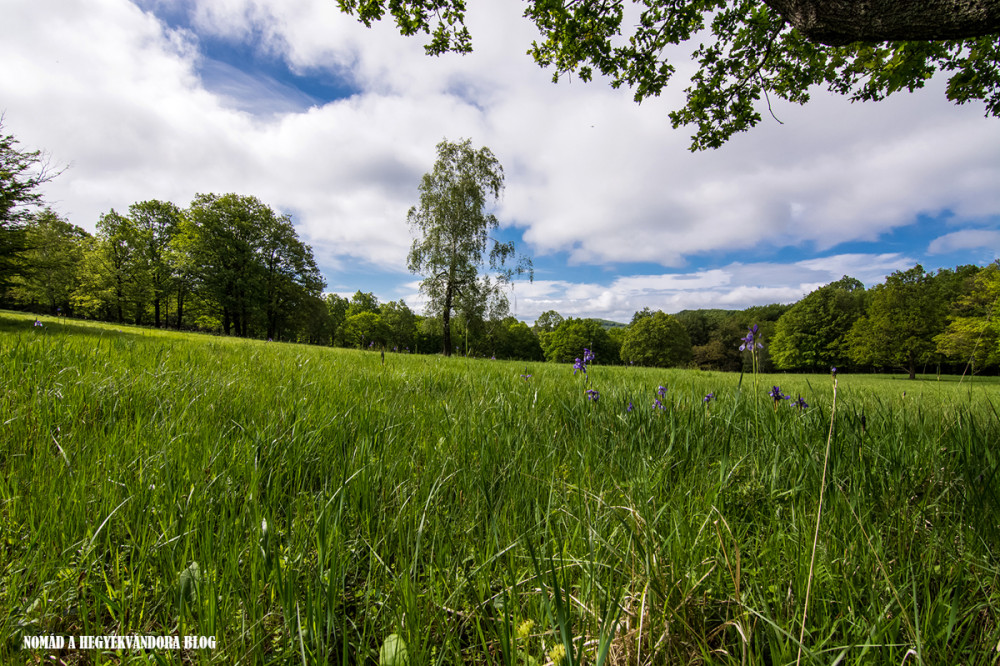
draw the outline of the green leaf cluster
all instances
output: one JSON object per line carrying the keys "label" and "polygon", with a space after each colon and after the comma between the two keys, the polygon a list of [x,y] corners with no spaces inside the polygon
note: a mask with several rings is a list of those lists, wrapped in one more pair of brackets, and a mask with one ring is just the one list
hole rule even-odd
{"label": "green leaf cluster", "polygon": [[453,350],[450,325],[451,313],[456,310],[468,320],[482,321],[488,313],[499,319],[506,315],[507,303],[505,288],[515,276],[527,274],[531,279],[532,269],[530,258],[517,255],[513,242],[502,242],[491,237],[489,233],[499,228],[499,220],[487,209],[500,198],[505,174],[500,163],[488,148],[474,149],[469,139],[457,143],[443,141],[437,145],[438,157],[433,169],[422,177],[419,187],[419,204],[408,211],[408,222],[415,236],[408,258],[409,271],[425,276],[420,289],[428,297],[427,310],[442,319],[444,355],[450,355]]}
{"label": "green leaf cluster", "polygon": [[619,363],[619,351],[611,337],[600,321],[593,319],[579,319],[570,317],[562,321],[553,332],[543,339],[543,350],[547,361],[563,363],[572,362],[577,358],[582,357],[584,348],[590,349],[594,354],[596,363],[607,365]]}
{"label": "green leaf cluster", "polygon": [[871,290],[866,314],[855,321],[848,335],[851,359],[860,364],[902,367],[908,371],[911,378],[915,376],[918,363],[931,361],[936,348],[932,338],[943,327],[944,307],[934,290],[933,275],[926,273],[920,264],[908,270],[896,272]]}
{"label": "green leaf cluster", "polygon": [[865,301],[864,285],[856,279],[845,276],[843,278],[811,292],[778,319],[774,336],[770,344],[770,354],[777,369],[825,370],[832,366],[841,367],[847,364],[848,358],[847,336],[856,320],[864,313]]}
{"label": "green leaf cluster", "polygon": [[644,366],[661,367],[670,367],[684,365],[692,359],[691,341],[684,327],[673,317],[660,311],[640,317],[628,329],[624,336],[620,354],[623,362]]}
{"label": "green leaf cluster", "polygon": [[[761,0],[602,0],[598,1],[530,0],[523,11],[541,33],[527,51],[540,66],[553,68],[553,81],[575,73],[585,82],[602,75],[614,87],[631,88],[637,103],[660,95],[676,73],[676,62],[690,58],[698,65],[687,88],[685,105],[668,113],[673,127],[693,126],[691,150],[716,149],[732,137],[761,123],[764,106],[771,112],[773,98],[800,104],[808,103],[811,90],[820,86],[856,101],[882,99],[897,92],[921,88],[937,72],[948,73],[947,98],[958,104],[982,100],[988,116],[1000,115],[1000,28],[986,20],[966,33],[946,32],[948,38],[926,38],[926,25],[915,25],[909,38],[905,29],[882,38],[870,31],[852,3],[840,3],[844,21],[862,26],[856,41],[840,38],[825,43],[794,28],[786,16]],[[426,50],[434,55],[450,50],[466,53],[472,48],[469,34],[463,23],[466,5],[460,0],[391,0],[340,0],[340,7],[369,26],[389,11],[404,36],[423,32],[433,36]]]}

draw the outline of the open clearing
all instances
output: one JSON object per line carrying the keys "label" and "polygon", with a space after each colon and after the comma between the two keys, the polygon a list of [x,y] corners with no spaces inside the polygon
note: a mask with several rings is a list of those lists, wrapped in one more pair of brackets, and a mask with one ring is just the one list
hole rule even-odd
{"label": "open clearing", "polygon": [[[1000,658],[999,389],[997,379],[909,381],[878,376],[839,376],[825,493],[811,578],[810,566],[834,391],[834,380],[824,375],[745,375],[600,366],[575,375],[570,366],[389,354],[309,347],[58,320],[3,313],[0,317],[0,637],[0,663],[55,657],[67,663],[374,663],[392,633],[405,643],[410,663],[549,663],[561,645],[573,663],[656,664],[788,664],[796,661],[807,586],[811,586],[801,659],[803,663],[994,664]],[[214,636],[215,650],[22,650],[23,636]],[[793,399],[774,402],[767,394],[775,384]]]}

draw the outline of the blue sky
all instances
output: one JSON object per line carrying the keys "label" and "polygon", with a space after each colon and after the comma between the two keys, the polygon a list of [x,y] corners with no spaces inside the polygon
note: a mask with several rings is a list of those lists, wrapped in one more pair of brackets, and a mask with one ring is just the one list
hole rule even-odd
{"label": "blue sky", "polygon": [[516,314],[529,322],[545,310],[626,321],[642,306],[667,310],[790,302],[847,273],[870,284],[920,261],[927,269],[993,261],[1000,252],[1000,121],[984,118],[981,103],[958,107],[944,100],[942,80],[879,104],[855,104],[818,90],[808,106],[774,105],[777,117],[715,151],[693,154],[687,150],[689,131],[671,129],[666,114],[680,105],[690,65],[678,54],[678,80],[659,98],[636,106],[627,90],[612,90],[606,82],[552,81],[525,53],[536,33],[516,2],[482,0],[469,9],[474,54],[425,57],[420,38],[402,38],[389,23],[368,29],[340,13],[334,0],[92,0],[13,0],[0,27],[0,92],[7,131],[69,168],[45,192],[56,211],[91,231],[101,213],[154,197],[185,205],[200,191],[251,194],[292,217],[301,236],[312,245],[331,292],[373,291],[382,301],[401,299],[420,310],[419,277],[405,272],[405,257],[411,240],[405,211],[416,202],[419,177],[433,166],[438,141],[468,138],[491,149],[505,167],[506,190],[495,211],[503,226],[501,234],[535,259],[535,282],[515,287]]}

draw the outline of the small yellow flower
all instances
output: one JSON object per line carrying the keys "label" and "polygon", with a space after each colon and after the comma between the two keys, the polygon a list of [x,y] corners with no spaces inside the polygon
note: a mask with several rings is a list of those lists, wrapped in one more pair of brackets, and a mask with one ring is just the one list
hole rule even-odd
{"label": "small yellow flower", "polygon": [[558,644],[549,651],[548,654],[549,659],[557,666],[562,663],[566,656],[566,650],[564,645]]}
{"label": "small yellow flower", "polygon": [[529,619],[519,624],[517,628],[516,633],[517,638],[523,640],[527,638],[530,634],[535,624],[533,620]]}

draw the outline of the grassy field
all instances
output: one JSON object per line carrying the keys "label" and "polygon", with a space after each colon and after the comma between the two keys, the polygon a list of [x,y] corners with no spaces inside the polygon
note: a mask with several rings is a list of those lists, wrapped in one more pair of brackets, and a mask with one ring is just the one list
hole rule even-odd
{"label": "grassy field", "polygon": [[[638,664],[996,664],[1000,658],[1000,386],[995,379],[918,381],[841,374],[837,381],[817,375],[734,375],[693,371],[601,367],[574,375],[571,366],[386,354],[297,346],[45,319],[0,312],[0,663],[360,664],[392,661],[388,647],[405,645],[409,664],[581,663]],[[213,636],[216,649],[143,651],[22,649],[24,636]],[[774,384],[809,407],[767,397]],[[825,469],[822,515],[816,529]]]}

